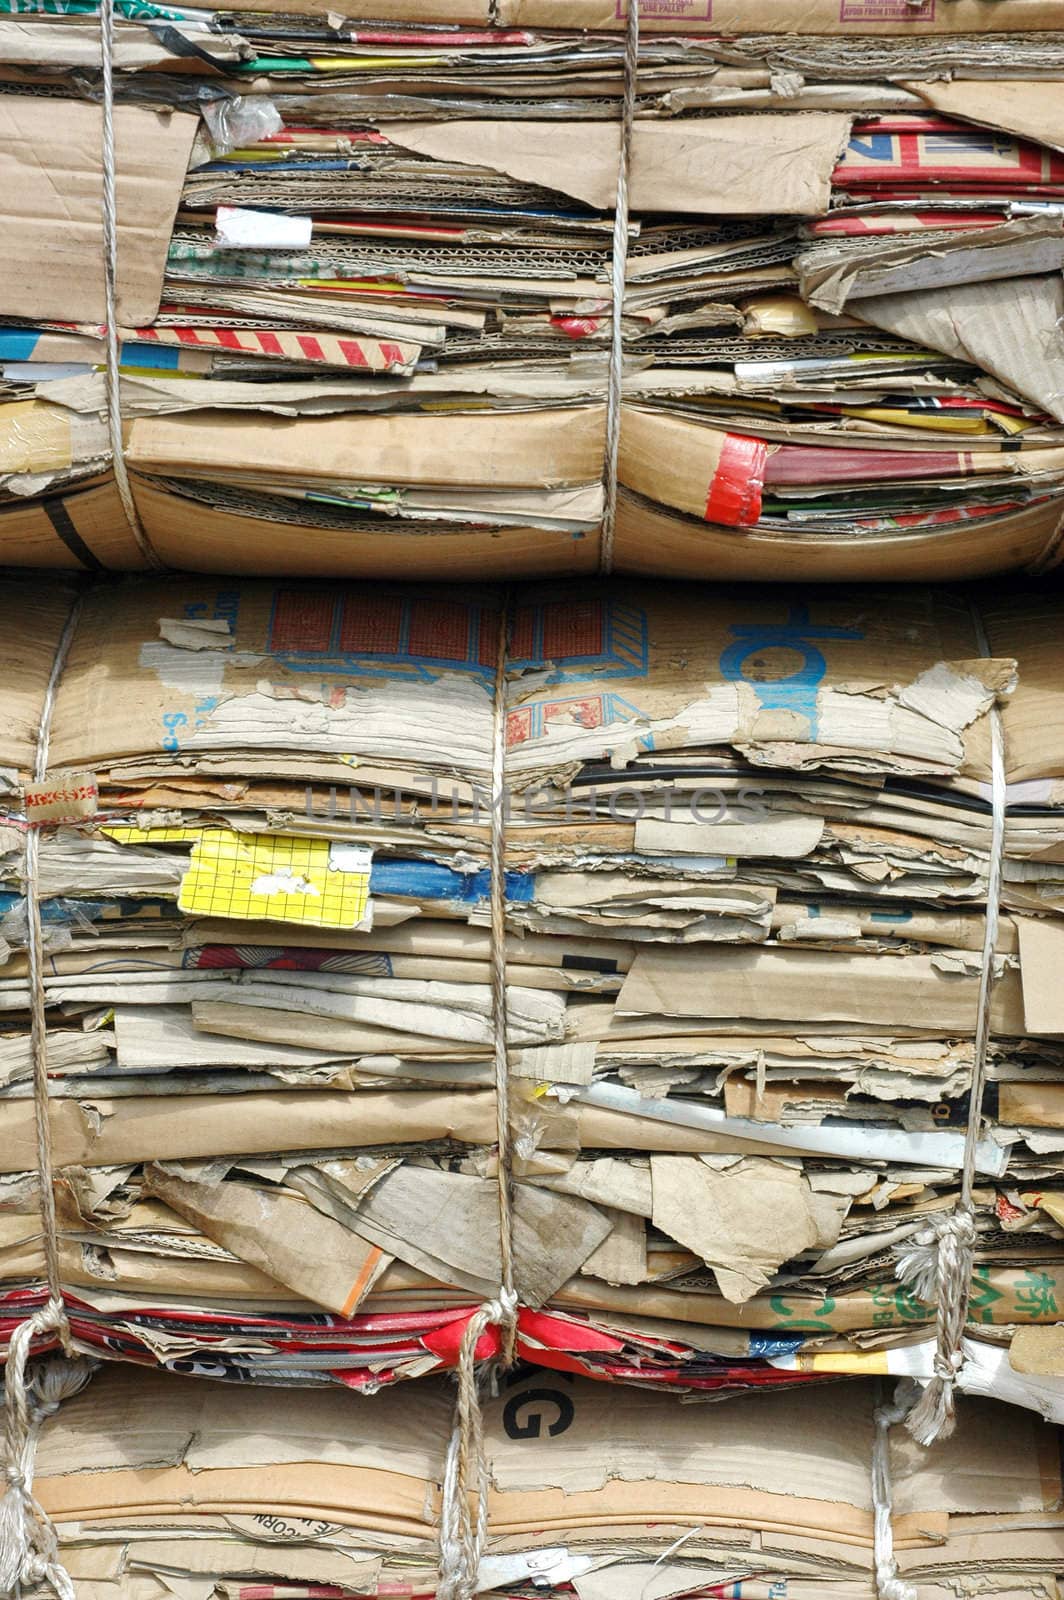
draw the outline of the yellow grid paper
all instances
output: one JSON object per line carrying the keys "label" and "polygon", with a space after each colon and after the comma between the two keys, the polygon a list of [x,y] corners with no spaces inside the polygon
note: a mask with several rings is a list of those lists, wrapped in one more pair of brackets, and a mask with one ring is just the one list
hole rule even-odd
{"label": "yellow grid paper", "polygon": [[205,831],[193,847],[189,869],[182,882],[177,905],[184,912],[230,919],[272,920],[313,926],[352,929],[365,920],[370,899],[370,870],[346,871],[330,868],[330,843],[326,840],[243,834],[221,829]]}

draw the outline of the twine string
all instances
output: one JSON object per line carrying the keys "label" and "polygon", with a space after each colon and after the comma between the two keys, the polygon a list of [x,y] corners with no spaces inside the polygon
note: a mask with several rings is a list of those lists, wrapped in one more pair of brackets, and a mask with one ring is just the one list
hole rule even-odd
{"label": "twine string", "polygon": [[[909,1412],[906,1424],[913,1437],[924,1446],[951,1434],[955,1426],[955,1392],[963,1358],[963,1346],[977,1238],[977,1224],[973,1198],[991,1028],[991,1009],[995,979],[1006,822],[1007,794],[1003,721],[997,702],[989,712],[991,748],[991,830],[984,935],[973,1052],[973,1068],[958,1202],[950,1212],[931,1218],[898,1252],[896,1276],[923,1300],[936,1305],[936,1345],[931,1378]],[[983,620],[973,604],[972,619],[980,655],[988,659],[992,655]]]}
{"label": "twine string", "polygon": [[[25,885],[30,1001],[30,1032],[38,1190],[48,1293],[46,1303],[17,1327],[11,1338],[4,1378],[4,1471],[7,1486],[0,1501],[0,1594],[13,1593],[19,1583],[48,1582],[60,1600],[75,1600],[72,1584],[59,1562],[54,1528],[32,1493],[33,1466],[39,1425],[60,1400],[47,1387],[53,1380],[43,1376],[44,1398],[36,1397],[28,1365],[34,1341],[42,1334],[55,1333],[68,1356],[73,1354],[71,1332],[64,1302],[55,1198],[49,1098],[48,1039],[39,874],[39,825],[27,823]],[[52,722],[57,692],[80,615],[83,596],[79,593],[70,611],[58,644],[41,706],[33,771],[34,782],[42,783],[47,775]],[[83,1364],[72,1361],[60,1365],[69,1372],[64,1382],[81,1384],[86,1374]]]}
{"label": "twine string", "polygon": [[893,1525],[893,1498],[890,1453],[890,1429],[906,1419],[917,1397],[917,1386],[908,1378],[897,1384],[893,1401],[879,1406],[874,1413],[875,1427],[872,1462],[872,1491],[874,1526],[873,1558],[877,1600],[917,1600],[915,1589],[900,1578],[894,1548]]}
{"label": "twine string", "polygon": [[114,0],[100,0],[99,22],[102,76],[102,195],[105,303],[105,380],[107,421],[115,482],[129,527],[140,553],[149,567],[160,570],[162,563],[153,548],[141,521],[133,496],[125,461],[122,431],[119,367],[120,355],[117,322],[117,281],[118,233],[114,115]]}
{"label": "twine string", "polygon": [[628,0],[625,41],[623,93],[621,107],[620,144],[611,257],[611,338],[608,375],[605,445],[603,476],[604,499],[600,549],[600,572],[605,576],[613,571],[623,382],[623,322],[629,235],[629,185],[639,58],[639,0]]}
{"label": "twine string", "polygon": [[507,709],[507,668],[512,608],[508,595],[500,611],[493,693],[493,731],[491,781],[490,868],[491,985],[497,1131],[497,1176],[500,1232],[500,1293],[471,1315],[462,1335],[457,1370],[458,1392],[443,1481],[440,1518],[438,1600],[474,1600],[487,1530],[489,1475],[484,1446],[477,1354],[480,1340],[490,1327],[501,1328],[503,1365],[511,1366],[515,1358],[519,1299],[516,1289],[513,1243],[513,1188],[509,1080],[506,938],[506,827],[509,809],[505,777]]}

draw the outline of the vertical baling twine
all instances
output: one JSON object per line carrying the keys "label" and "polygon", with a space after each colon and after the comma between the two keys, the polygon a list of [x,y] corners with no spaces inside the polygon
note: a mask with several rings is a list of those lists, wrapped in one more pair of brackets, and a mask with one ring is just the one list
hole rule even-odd
{"label": "vertical baling twine", "polygon": [[[61,1600],[73,1600],[73,1588],[58,1559],[54,1529],[32,1493],[32,1476],[37,1434],[44,1417],[85,1381],[86,1368],[77,1362],[51,1363],[33,1378],[26,1373],[32,1345],[39,1334],[56,1333],[66,1352],[71,1353],[70,1329],[63,1298],[55,1200],[49,1100],[46,1003],[39,878],[39,826],[27,821],[25,883],[31,1024],[30,1029],[38,1188],[48,1292],[47,1303],[18,1326],[11,1338],[4,1378],[4,1493],[0,1503],[0,1595],[14,1594],[19,1586],[48,1582]],[[79,594],[70,612],[58,644],[41,708],[33,774],[36,784],[47,775],[51,727],[57,691],[80,613],[82,598]]]}
{"label": "vertical baling twine", "polygon": [[117,272],[118,238],[113,73],[114,47],[114,17],[113,0],[100,0],[99,18],[102,76],[102,193],[106,327],[105,368],[106,410],[115,482],[128,524],[139,551],[150,568],[159,569],[162,565],[151,544],[141,522],[134,500],[125,463],[122,430],[119,368],[120,356],[117,322]]}
{"label": "vertical baling twine", "polygon": [[893,1402],[880,1405],[874,1413],[875,1429],[872,1462],[872,1494],[874,1521],[874,1576],[878,1600],[917,1600],[915,1589],[900,1578],[894,1550],[893,1533],[893,1502],[890,1454],[890,1430],[908,1416],[918,1396],[918,1389],[912,1379],[904,1379],[897,1386]]}
{"label": "vertical baling twine", "polygon": [[[33,1343],[41,1335],[55,1333],[69,1356],[72,1339],[62,1291],[49,1106],[47,1031],[39,878],[39,825],[26,821],[25,886],[30,1002],[30,1030],[38,1189],[48,1294],[45,1305],[21,1323],[11,1338],[4,1378],[4,1492],[0,1504],[0,1594],[10,1594],[25,1586],[48,1583],[61,1600],[74,1600],[73,1584],[59,1562],[55,1531],[31,1490],[38,1433],[44,1418],[87,1379],[87,1365],[73,1361],[50,1362],[32,1376],[27,1370]],[[113,78],[114,30],[113,0],[101,0],[100,25],[102,92],[102,214],[106,329],[106,406],[115,480],[126,516],[140,553],[153,568],[160,565],[139,521],[125,466],[121,426],[117,316],[117,216]],[[47,775],[52,720],[57,691],[83,602],[79,593],[60,637],[41,708],[33,773],[34,782],[41,783]]]}
{"label": "vertical baling twine", "polygon": [[[457,1368],[458,1396],[443,1480],[440,1519],[440,1568],[437,1600],[474,1600],[487,1529],[489,1474],[485,1455],[476,1358],[477,1344],[491,1326],[503,1329],[503,1364],[512,1365],[515,1354],[519,1300],[515,1284],[512,1231],[512,1165],[507,1037],[505,826],[508,807],[505,784],[506,678],[510,608],[506,603],[501,610],[494,691],[490,861],[491,969],[498,1164],[501,1274],[499,1297],[477,1309],[463,1332]],[[604,470],[604,507],[600,552],[600,572],[610,574],[613,563],[623,371],[623,304],[626,280],[629,208],[628,187],[639,50],[638,0],[628,0],[619,162],[613,237],[611,331]]]}
{"label": "vertical baling twine", "polygon": [[[60,1563],[54,1527],[31,1491],[37,1440],[43,1420],[86,1381],[92,1366],[75,1360],[54,1360],[32,1373],[27,1369],[33,1344],[40,1335],[55,1333],[69,1357],[73,1350],[62,1290],[49,1107],[46,1004],[39,878],[39,826],[26,821],[25,886],[30,1002],[30,1030],[38,1188],[48,1293],[47,1303],[18,1326],[11,1338],[4,1376],[4,1490],[0,1505],[0,1596],[46,1582],[61,1600],[76,1600],[73,1584]],[[137,547],[150,567],[161,567],[137,514],[125,464],[121,422],[117,309],[117,262],[118,236],[114,118],[114,0],[101,0],[99,13],[102,91],[102,207],[105,304],[105,395],[113,471],[121,502]],[[41,708],[33,774],[36,784],[46,778],[53,713],[57,691],[83,602],[79,593],[60,637]]]}
{"label": "vertical baling twine", "polygon": [[506,824],[508,807],[505,780],[507,669],[511,608],[508,599],[501,606],[494,681],[490,843],[491,988],[497,1130],[497,1169],[500,1233],[500,1292],[472,1315],[462,1334],[457,1370],[458,1395],[443,1481],[440,1520],[440,1574],[436,1600],[472,1600],[478,1591],[479,1567],[487,1532],[488,1468],[484,1448],[476,1353],[480,1339],[490,1327],[502,1328],[502,1362],[511,1366],[515,1356],[518,1305],[513,1250],[512,1164],[507,1027],[506,900]]}
{"label": "vertical baling twine", "polygon": [[607,576],[613,571],[623,382],[623,321],[629,237],[629,181],[639,58],[639,0],[628,0],[620,133],[620,143],[611,262],[611,340],[608,378],[604,468],[603,473],[604,500],[600,544],[600,573]]}
{"label": "vertical baling twine", "polygon": [[[898,1252],[897,1277],[923,1301],[937,1305],[936,1336],[933,1375],[906,1419],[909,1432],[923,1446],[951,1434],[955,1425],[954,1393],[963,1358],[963,1347],[977,1234],[973,1196],[991,1026],[991,1003],[995,976],[1005,835],[1007,796],[1003,727],[1000,709],[996,703],[990,709],[991,765],[991,835],[986,911],[970,1095],[959,1199],[953,1210],[926,1223]],[[992,654],[982,619],[973,604],[973,625],[981,656],[988,659]]]}

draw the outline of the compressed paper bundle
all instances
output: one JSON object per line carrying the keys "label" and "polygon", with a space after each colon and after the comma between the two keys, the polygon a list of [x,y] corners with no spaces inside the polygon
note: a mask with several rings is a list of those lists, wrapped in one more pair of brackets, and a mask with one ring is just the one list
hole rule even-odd
{"label": "compressed paper bundle", "polygon": [[[79,1347],[243,1377],[372,1385],[453,1361],[472,1313],[500,1286],[497,1117],[507,1115],[521,1355],[605,1376],[709,1390],[811,1381],[824,1369],[928,1371],[935,1303],[896,1278],[896,1254],[957,1204],[974,1067],[979,1067],[975,1260],[969,1332],[1003,1351],[1019,1327],[1016,1371],[1053,1377],[1062,1262],[1060,924],[1064,717],[1054,605],[1038,591],[699,589],[612,583],[494,591],[198,579],[101,581],[83,595],[55,698],[45,799],[78,819],[43,831],[39,846],[53,1135],[64,1286]],[[7,832],[1,1169],[6,1173],[5,1331],[45,1293],[36,1194],[19,771],[25,772],[70,593],[13,578],[3,589],[12,671],[1,678],[11,814]],[[495,1104],[489,844],[493,827],[506,847],[507,1105]],[[987,904],[995,850],[993,723],[1004,731],[1003,887]],[[976,1042],[987,919],[1000,899],[987,1046]],[[493,788],[494,690],[505,636],[504,789]]]}
{"label": "compressed paper bundle", "polygon": [[[326,1396],[225,1391],[183,1379],[110,1371],[98,1376],[44,1425],[37,1454],[36,1492],[57,1525],[60,1553],[78,1592],[98,1600],[162,1600],[169,1596],[430,1596],[437,1589],[440,1488],[452,1406],[448,1386],[437,1381],[340,1406]],[[517,1376],[484,1412],[489,1477],[488,1530],[477,1591],[514,1597],[561,1593],[587,1600],[638,1600],[647,1594],[734,1595],[761,1600],[782,1592],[799,1600],[873,1600],[875,1584],[871,1482],[874,1390],[867,1384],[737,1400],[725,1406],[683,1408],[637,1390],[615,1395],[595,1385],[535,1373]],[[894,1548],[901,1571],[921,1600],[942,1600],[971,1585],[1055,1600],[1061,1564],[1061,1474],[1054,1430],[1028,1414],[979,1401],[963,1401],[963,1437],[924,1453],[898,1432],[892,1438]]]}
{"label": "compressed paper bundle", "polygon": [[[625,47],[625,8],[581,0],[514,11],[405,4],[381,18],[128,6],[115,31],[118,304],[124,453],[147,546],[124,527],[108,477],[99,215],[95,23],[77,10],[0,20],[0,166],[12,195],[0,353],[6,397],[0,415],[7,562],[141,568],[150,557],[186,570],[466,579],[622,570],[680,577],[941,580],[1057,563],[1064,482],[1064,364],[1059,352],[1064,164],[1057,109],[1064,72],[1064,37],[1046,0],[845,1],[843,5],[686,6],[643,15],[628,171],[629,227],[615,244]],[[607,409],[621,410],[617,519],[604,534]],[[614,280],[620,274],[621,363],[611,368]],[[71,217],[39,274],[17,270]]]}
{"label": "compressed paper bundle", "polygon": [[[70,815],[98,777],[112,826],[53,829],[40,847],[52,1028],[49,1052],[64,1261],[78,1341],[119,1354],[278,1380],[361,1382],[382,1365],[386,1375],[431,1369],[442,1357],[420,1335],[444,1336],[457,1308],[491,1293],[500,1278],[496,1185],[468,1170],[476,1149],[495,1142],[487,939],[463,921],[487,890],[466,860],[461,820],[439,826],[440,849],[426,859],[414,800],[446,776],[462,798],[490,767],[492,721],[466,715],[485,695],[474,676],[432,672],[408,652],[448,650],[453,603],[408,600],[406,648],[355,679],[344,664],[351,650],[384,642],[375,601],[345,594],[333,664],[305,652],[330,638],[333,599],[326,594],[197,581],[95,589],[80,607],[51,727],[52,768],[42,811]],[[7,763],[29,765],[50,665],[74,597],[61,583],[45,590],[28,580],[5,591],[24,623],[10,654]],[[14,1117],[8,1172],[34,1165],[26,955],[11,954],[4,1073]],[[13,1180],[4,1239],[9,1278],[29,1281],[5,1306],[7,1333],[44,1292],[34,1183]],[[363,829],[329,818],[329,785],[370,776],[392,787],[396,804]],[[511,1012],[514,1044],[538,1043],[560,1033],[564,998],[518,983]],[[24,835],[6,831],[9,921],[16,941],[26,922],[19,881]],[[390,1233],[403,1230],[422,1266],[396,1268]],[[345,1220],[365,1202],[377,1213],[356,1239]],[[439,1182],[458,1197],[443,1226],[435,1215]],[[571,1201],[568,1215],[598,1221],[589,1207]],[[235,1255],[214,1240],[240,1241]]]}

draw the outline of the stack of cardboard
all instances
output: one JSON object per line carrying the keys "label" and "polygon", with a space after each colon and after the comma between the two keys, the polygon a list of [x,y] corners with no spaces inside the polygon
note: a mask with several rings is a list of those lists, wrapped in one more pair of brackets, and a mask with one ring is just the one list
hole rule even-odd
{"label": "stack of cardboard", "polygon": [[[53,714],[49,800],[68,810],[95,783],[96,811],[41,838],[54,1125],[67,1286],[80,1345],[252,1377],[377,1384],[452,1360],[469,1313],[499,1282],[488,901],[494,682],[504,616],[507,670],[505,804],[509,1040],[522,1353],[549,1364],[698,1390],[807,1381],[823,1363],[856,1373],[927,1337],[933,1311],[894,1281],[894,1249],[956,1200],[972,1064],[991,841],[990,720],[1003,717],[1009,804],[972,1318],[998,1344],[1057,1319],[1063,1272],[1064,1013],[1054,975],[1064,943],[1064,709],[1055,603],[1039,590],[728,590],[602,583],[498,591],[144,578],[96,583],[83,595]],[[43,1294],[29,1072],[21,827],[14,811],[6,833],[0,1166],[6,1173],[6,1328]],[[9,782],[28,766],[44,687],[72,593],[12,577],[1,595],[10,624],[0,699]]]}
{"label": "stack of cardboard", "polygon": [[[500,1276],[496,1184],[471,1168],[476,1150],[496,1139],[487,932],[464,925],[488,887],[467,846],[469,794],[491,768],[491,724],[479,662],[490,659],[499,625],[451,600],[420,595],[401,602],[403,637],[389,643],[377,596],[167,580],[94,590],[85,597],[56,703],[45,811],[71,814],[99,775],[101,825],[52,831],[41,844],[41,879],[54,1026],[49,1046],[66,1279],[78,1342],[136,1358],[270,1380],[364,1382],[428,1370],[451,1355],[446,1332],[458,1309],[491,1294]],[[74,597],[62,582],[45,590],[29,579],[4,591],[25,624],[9,649],[13,672],[5,762],[26,768],[52,656]],[[18,1019],[27,1002],[26,956],[13,954],[4,988],[12,1173],[31,1165],[28,1035]],[[5,1307],[8,1319],[24,1315],[41,1268],[35,1182],[15,1177],[5,1232],[7,1277],[30,1281]],[[517,974],[509,1015],[514,1047],[536,1048],[563,1034],[564,1001],[535,965]],[[561,1283],[609,1228],[585,1202],[564,1200],[575,1239],[552,1239]],[[336,811],[336,786],[383,785],[390,806],[359,828]],[[16,827],[6,833],[9,918],[16,941],[25,919],[18,886],[23,841]],[[418,801],[445,782],[454,786],[456,821],[419,826]],[[434,670],[479,618],[486,628],[460,671]],[[551,1197],[531,1193],[522,1220],[532,1231],[561,1221]]]}
{"label": "stack of cardboard", "polygon": [[[428,1600],[439,1588],[441,1486],[477,1456],[475,1425],[457,1449],[448,1368],[501,1356],[511,1263],[517,1332],[484,1415],[491,1493],[477,1591],[526,1600],[546,1588],[580,1599],[884,1600],[881,1377],[934,1375],[936,1306],[899,1266],[958,1205],[975,1128],[975,1234],[956,1437],[928,1456],[894,1439],[894,1549],[920,1600],[1064,1593],[1064,1482],[1046,1416],[1064,1422],[1064,651],[1049,573],[1064,556],[1064,35],[1059,0],[642,0],[622,302],[613,302],[626,0],[375,0],[361,21],[302,0],[211,9],[117,0],[114,48],[121,415],[108,409],[96,0],[50,0],[47,16],[0,0],[0,565],[0,1357],[50,1291],[41,1185],[38,904],[58,1262],[68,1326],[39,1334],[32,1353],[79,1355],[85,1387],[44,1424],[35,1489],[82,1600]],[[32,1453],[12,1404],[0,1564],[8,1572]],[[622,344],[616,522],[604,528],[611,354]],[[976,1020],[991,972],[984,1093]],[[121,509],[123,462],[144,536]]]}
{"label": "stack of cardboard", "polygon": [[[623,70],[622,11],[602,0],[467,7],[390,4],[387,20],[137,4],[117,25],[119,270],[126,452],[141,520],[162,562],[177,569],[451,579],[595,572],[599,563],[612,244]],[[850,0],[714,6],[683,0],[644,17],[629,187],[632,209],[622,320],[625,366],[616,567],[669,576],[937,580],[1056,563],[1064,506],[1064,359],[1061,355],[1064,173],[1060,119],[1064,50],[1055,0]],[[8,284],[3,305],[0,552],[9,563],[142,567],[107,479],[102,380],[94,39],[75,0],[57,0],[57,14],[0,21],[0,162],[10,214],[0,252]]]}
{"label": "stack of cardboard", "polygon": [[[80,1594],[99,1600],[269,1600],[273,1597],[430,1596],[436,1592],[439,1488],[450,1420],[450,1394],[438,1379],[339,1409],[325,1396],[226,1391],[184,1380],[108,1371],[45,1423],[38,1455],[38,1494],[57,1524],[62,1557]],[[579,1600],[638,1600],[675,1595],[740,1597],[744,1600],[875,1600],[869,1466],[874,1398],[871,1384],[739,1400],[717,1407],[679,1407],[636,1390],[614,1396],[595,1384],[521,1376],[487,1406],[485,1424],[491,1480],[487,1544],[477,1591],[516,1600],[556,1591]],[[949,1600],[960,1591],[1056,1600],[1061,1569],[1062,1481],[1054,1430],[1028,1414],[964,1400],[964,1434],[924,1456],[902,1435],[893,1438],[894,1535],[899,1567],[923,1600]]]}

